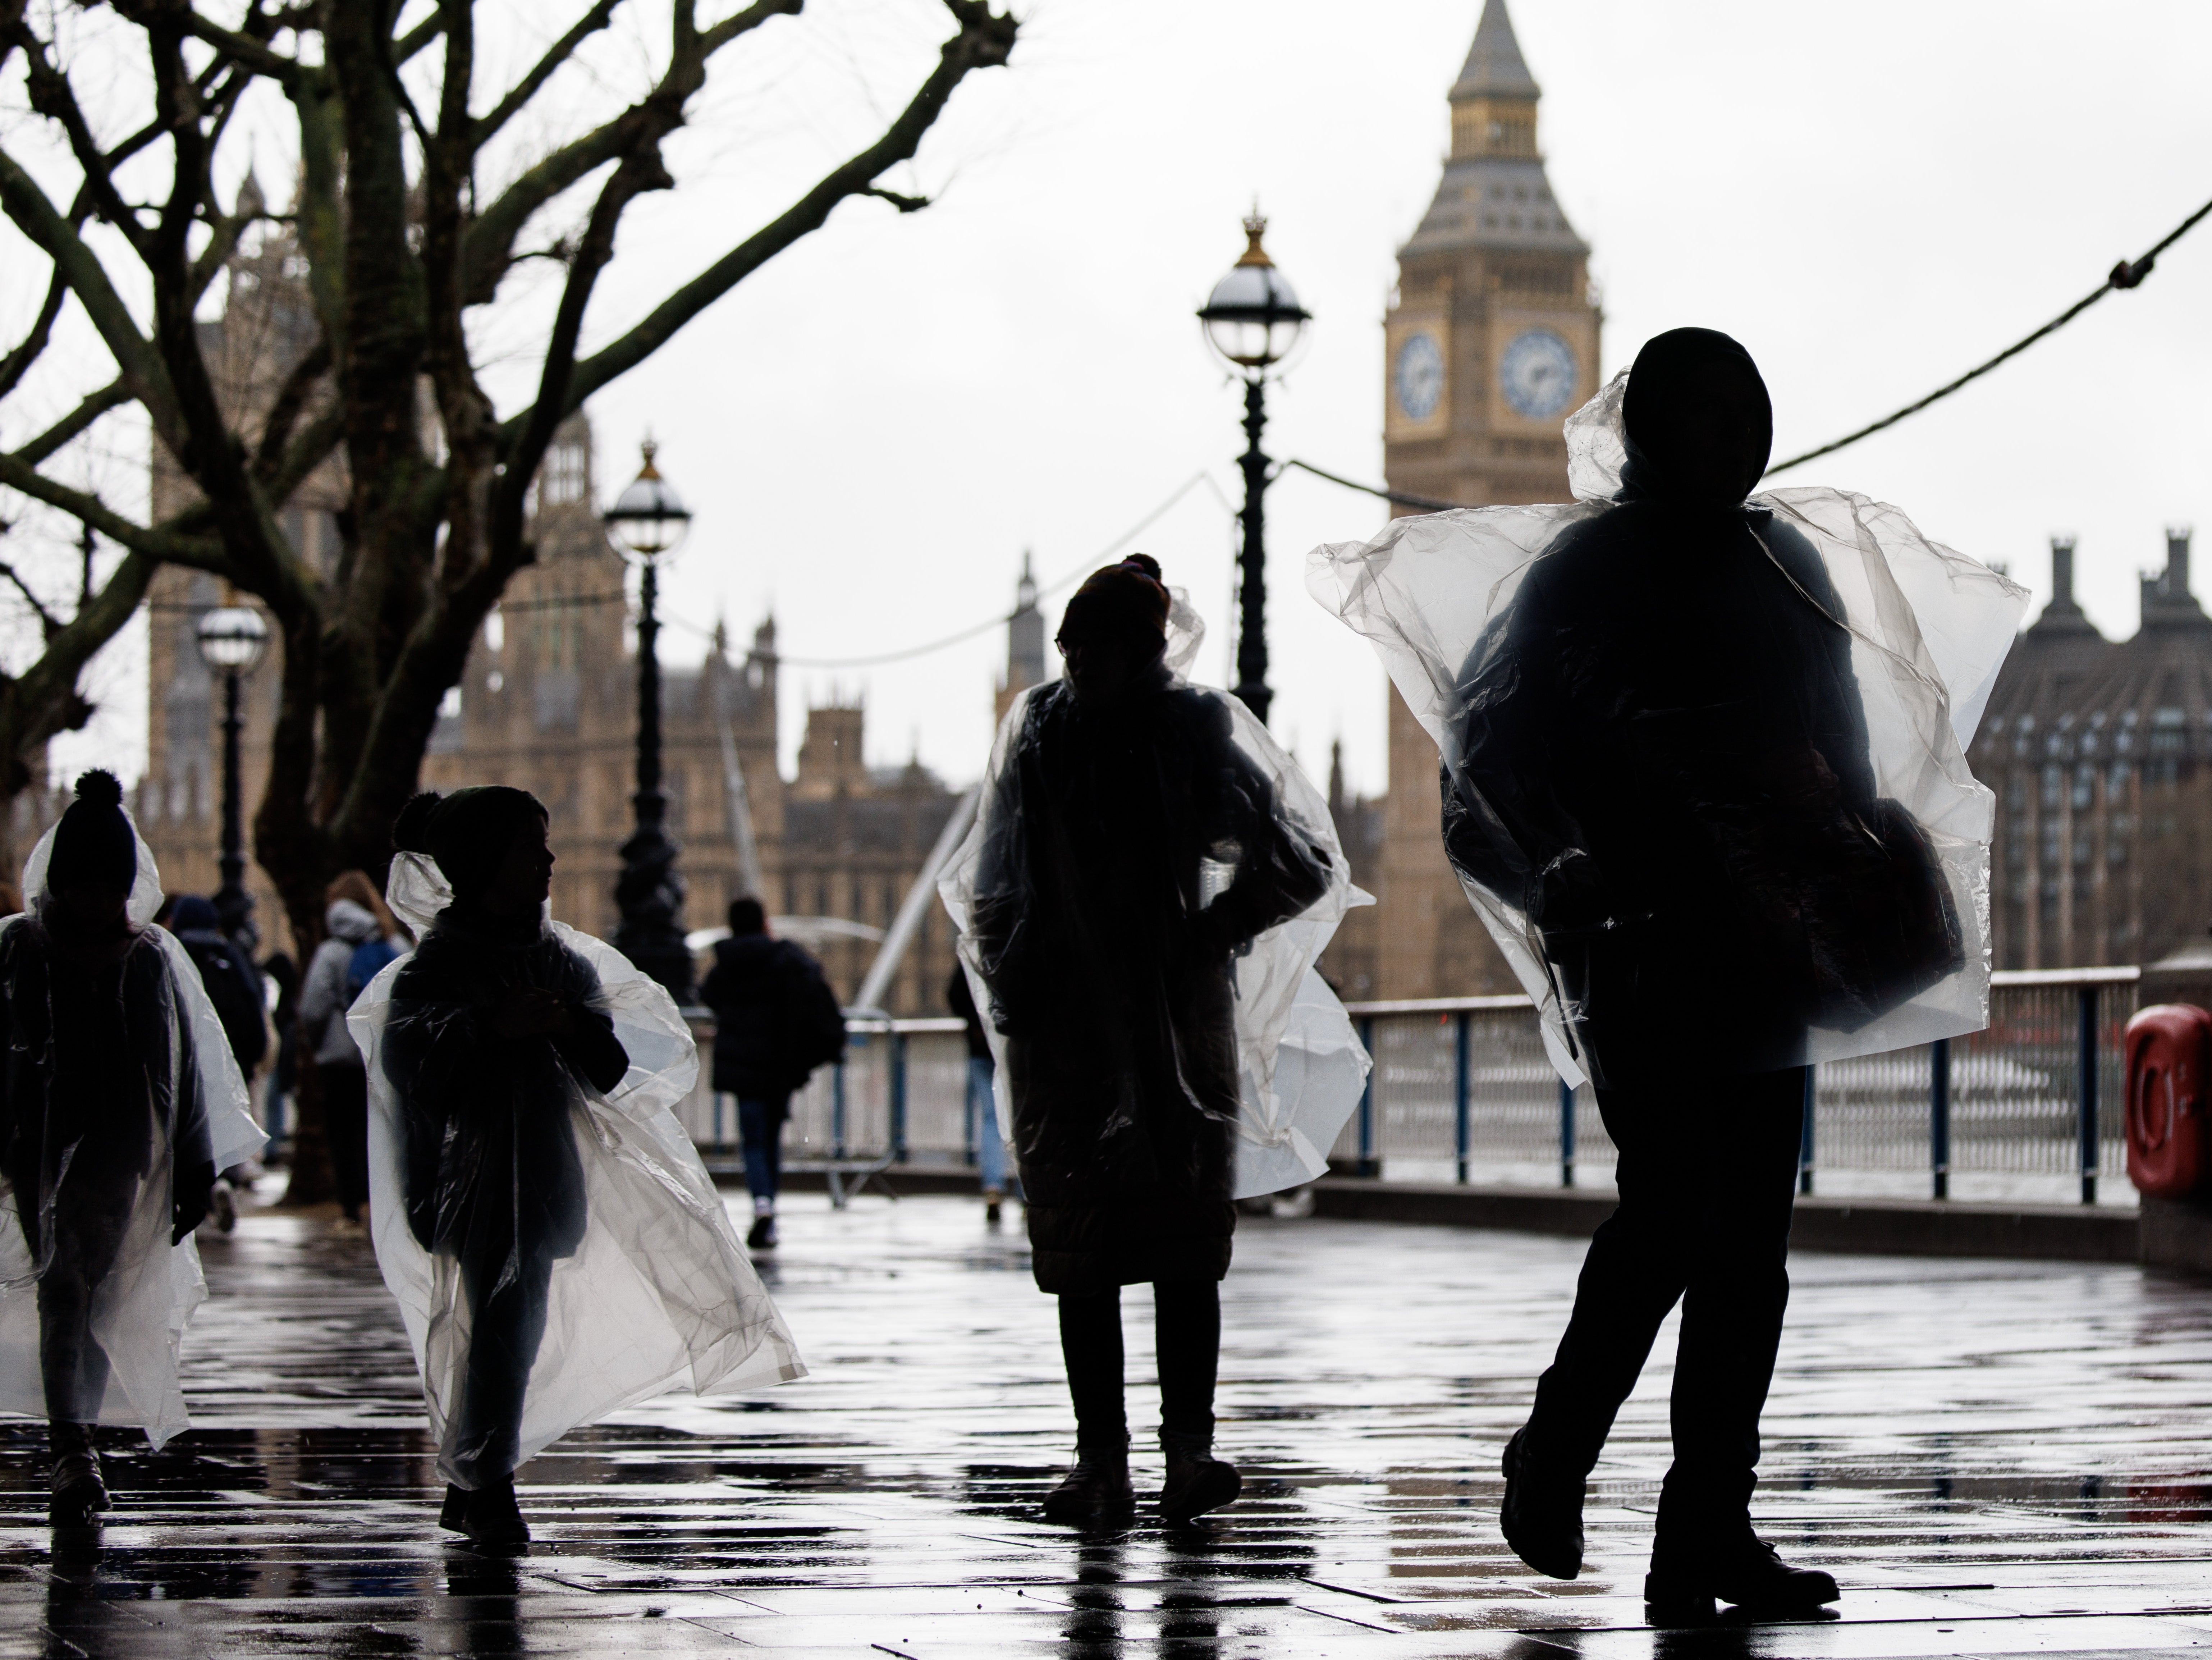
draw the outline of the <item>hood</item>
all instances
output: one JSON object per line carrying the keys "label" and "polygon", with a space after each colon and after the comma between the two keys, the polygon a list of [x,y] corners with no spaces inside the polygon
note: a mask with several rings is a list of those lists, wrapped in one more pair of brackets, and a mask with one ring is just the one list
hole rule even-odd
{"label": "hood", "polygon": [[342,898],[331,902],[325,913],[326,927],[331,935],[358,946],[381,936],[382,929],[374,915],[355,902]]}
{"label": "hood", "polygon": [[1771,454],[1772,417],[1768,391],[1749,353],[1735,340],[1716,331],[1681,327],[1647,340],[1629,372],[1621,407],[1626,450],[1623,500],[1644,497],[1705,509],[1735,508],[1757,487]]}
{"label": "hood", "polygon": [[763,933],[730,937],[716,942],[713,948],[717,961],[735,967],[743,966],[750,960],[757,960],[777,952],[786,943],[770,935]]}
{"label": "hood", "polygon": [[179,935],[188,931],[219,931],[219,915],[210,899],[195,894],[179,897],[175,904],[167,925],[172,932]]}

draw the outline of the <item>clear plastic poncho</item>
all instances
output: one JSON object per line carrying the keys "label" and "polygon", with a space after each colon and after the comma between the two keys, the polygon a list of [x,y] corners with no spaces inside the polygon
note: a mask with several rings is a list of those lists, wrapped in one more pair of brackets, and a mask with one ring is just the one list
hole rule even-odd
{"label": "clear plastic poncho", "polygon": [[1881,1052],[1981,1029],[1988,1022],[1990,791],[1971,775],[1964,755],[2026,609],[2027,592],[1999,573],[1926,538],[1895,508],[1832,488],[1784,488],[1752,496],[1689,557],[1668,563],[1619,526],[1629,447],[1623,429],[1626,371],[1565,423],[1573,503],[1457,510],[1397,519],[1371,543],[1322,545],[1309,556],[1309,591],[1370,643],[1442,756],[1444,843],[1467,897],[1539,1009],[1550,1056],[1568,1081],[1635,1082],[1672,1073],[1757,1070]]}
{"label": "clear plastic poncho", "polygon": [[[145,1098],[109,1104],[122,1117],[95,1116],[76,1100],[10,1098],[4,1115],[14,1132],[15,1113],[40,1111],[38,1192],[22,1191],[0,1159],[0,1410],[42,1418],[50,1415],[40,1364],[40,1286],[45,1276],[77,1272],[92,1280],[88,1334],[106,1358],[106,1383],[97,1402],[81,1400],[54,1415],[142,1428],[157,1449],[190,1425],[179,1377],[182,1335],[207,1292],[192,1235],[172,1244],[179,1169],[220,1171],[256,1155],[265,1141],[221,1022],[181,942],[152,921],[163,894],[152,850],[136,839],[137,873],[125,914],[142,939],[125,959],[124,1025],[141,1052],[149,1086]],[[50,826],[23,866],[22,890],[34,907],[50,898],[46,879],[56,830]],[[0,961],[15,969],[30,919],[20,914],[0,921]],[[0,1054],[14,1076],[50,1082],[52,1061]],[[38,1256],[29,1248],[21,1212],[27,1202],[43,1221]],[[9,1010],[9,1045],[26,1035],[21,1012]],[[150,973],[129,963],[151,949],[159,963]],[[120,1162],[103,1155],[126,1140],[137,1153]],[[39,1030],[51,1035],[57,1025],[50,1006],[40,1012]],[[81,1260],[88,1239],[106,1266]],[[204,1197],[186,1195],[186,1210],[204,1214]]]}
{"label": "clear plastic poncho", "polygon": [[[1187,673],[1202,641],[1204,626],[1180,588],[1173,588],[1165,663],[1173,689],[1197,693],[1223,707],[1241,761],[1264,781],[1280,824],[1328,857],[1323,891],[1301,914],[1261,931],[1232,961],[1236,1089],[1233,1197],[1257,1196],[1304,1183],[1325,1172],[1329,1148],[1362,1097],[1370,1061],[1341,1004],[1313,966],[1347,909],[1374,900],[1352,885],[1325,800],[1240,701],[1224,693],[1189,686]],[[958,949],[980,1011],[994,1008],[994,979],[1006,1003],[1001,965],[979,941],[976,901],[988,866],[1004,866],[1030,809],[1010,769],[1036,698],[1067,693],[1060,682],[1026,690],[1009,709],[995,739],[975,823],[939,878],[939,893],[960,935]],[[983,1023],[994,1051],[997,1120],[1023,1154],[1012,1082],[1006,1033],[989,1018]],[[1255,848],[1223,848],[1200,870],[1201,898],[1208,903],[1234,884],[1240,858],[1261,856]],[[1065,963],[1012,967],[1005,970],[1072,976],[1084,965]],[[1184,1091],[1194,1113],[1212,1111],[1188,1079]],[[1109,1118],[1108,1134],[1125,1128],[1125,1121]]]}
{"label": "clear plastic poncho", "polygon": [[[399,1305],[421,1377],[445,1479],[471,1490],[497,1481],[568,1430],[668,1392],[713,1395],[767,1387],[805,1375],[794,1342],[734,1232],[723,1201],[671,1108],[692,1090],[699,1062],[695,1038],[665,989],[604,942],[546,918],[539,939],[566,948],[598,981],[590,1006],[608,1017],[629,1063],[617,1085],[601,1093],[570,1067],[556,1067],[567,1099],[464,1100],[446,1120],[442,1147],[415,1148],[411,1183],[409,1126],[424,1122],[397,1089],[386,1064],[395,1045],[461,1056],[489,1043],[480,1010],[457,1004],[408,1003],[394,1016],[393,988],[433,939],[453,894],[433,859],[402,852],[392,864],[386,901],[424,946],[385,967],[362,993],[347,1016],[368,1074],[372,1231],[382,1274]],[[580,1206],[543,1284],[542,1331],[522,1389],[520,1420],[487,1432],[461,1423],[471,1371],[472,1274],[504,1285],[527,1273],[532,1212],[548,1197],[527,1144],[535,1138],[556,1152],[543,1167],[568,1173]],[[495,1237],[507,1242],[503,1259],[472,1262],[467,1245],[432,1249],[410,1225],[410,1198],[419,1222],[435,1213],[434,1240]],[[510,1158],[483,1158],[470,1120],[505,1119]]]}

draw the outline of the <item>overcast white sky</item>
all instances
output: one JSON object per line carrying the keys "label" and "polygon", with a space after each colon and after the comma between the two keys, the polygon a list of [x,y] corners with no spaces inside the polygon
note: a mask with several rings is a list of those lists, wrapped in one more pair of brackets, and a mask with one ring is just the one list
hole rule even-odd
{"label": "overcast white sky", "polygon": [[[1448,129],[1444,96],[1474,33],[1480,0],[1037,0],[1010,70],[973,77],[896,186],[940,198],[922,215],[855,203],[691,325],[672,349],[596,399],[603,497],[621,485],[647,426],[698,520],[667,587],[677,617],[700,629],[724,613],[741,634],[771,607],[793,658],[860,657],[937,638],[1005,607],[1025,547],[1045,581],[1090,567],[1097,550],[1202,468],[1233,498],[1239,398],[1204,350],[1190,313],[1243,246],[1236,220],[1258,194],[1273,253],[1316,317],[1305,358],[1271,398],[1271,451],[1379,481],[1382,318],[1395,256],[1434,191]],[[2212,6],[2151,0],[1875,0],[1781,5],[1756,0],[1514,0],[1513,21],[1544,96],[1540,134],[1554,190],[1595,253],[1608,374],[1657,330],[1692,322],[1728,330],[1753,351],[1774,390],[1778,455],[1826,440],[1917,396],[2054,314],[2212,194]],[[1929,532],[2047,590],[2049,534],[2078,534],[2081,599],[2107,633],[2135,628],[2135,574],[2160,560],[2166,524],[2212,524],[2204,381],[2212,361],[2212,223],[2167,255],[2142,289],[2107,298],[2060,336],[1934,411],[1788,479],[1855,488],[1902,505]],[[750,228],[903,102],[948,29],[933,0],[817,0],[728,55],[671,159],[683,186],[633,212],[592,320],[604,338]],[[1382,504],[1294,473],[1268,499],[1276,730],[1318,776],[1340,735],[1355,786],[1383,786],[1383,679],[1371,654],[1304,597],[1303,561],[1313,544],[1371,534]],[[808,697],[864,693],[872,761],[921,757],[957,782],[981,769],[1002,640],[996,632],[917,661],[871,669],[790,671],[790,744]],[[1142,538],[1213,627],[1200,678],[1224,678],[1231,567],[1229,514],[1201,487]],[[596,43],[590,70],[605,94],[636,85],[659,25],[644,18]],[[487,331],[513,357],[504,384],[519,392],[537,313],[528,303]],[[550,9],[510,1],[511,54],[560,26]],[[95,739],[106,754],[131,740],[126,664],[102,671],[122,707]],[[702,648],[679,629],[665,637],[672,659]]]}

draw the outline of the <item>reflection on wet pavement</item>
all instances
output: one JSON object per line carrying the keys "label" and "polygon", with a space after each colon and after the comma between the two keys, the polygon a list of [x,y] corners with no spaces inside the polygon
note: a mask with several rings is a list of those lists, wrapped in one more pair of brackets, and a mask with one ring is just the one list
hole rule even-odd
{"label": "reflection on wet pavement", "polygon": [[[1805,1256],[1768,1420],[1759,1523],[1787,1554],[1833,1568],[1846,1588],[1839,1620],[1649,1631],[1638,1595],[1665,1446],[1665,1368],[1656,1363],[1627,1409],[1593,1491],[1586,1577],[1565,1584],[1527,1573],[1496,1534],[1497,1456],[1558,1334],[1581,1248],[1544,1237],[1321,1220],[1247,1223],[1225,1293],[1222,1450],[1246,1470],[1247,1498],[1208,1528],[1084,1538],[1033,1519],[1073,1441],[1048,1302],[1030,1286],[1018,1223],[990,1235],[972,1201],[861,1201],[842,1214],[799,1197],[769,1275],[814,1376],[759,1397],[661,1402],[564,1440],[524,1469],[520,1499],[539,1542],[520,1560],[479,1554],[435,1529],[436,1486],[407,1349],[366,1243],[282,1214],[248,1215],[234,1237],[204,1242],[213,1295],[186,1343],[186,1389],[197,1427],[156,1456],[135,1437],[102,1432],[118,1509],[96,1541],[52,1541],[43,1525],[43,1432],[0,1422],[0,1656],[659,1655],[782,1651],[862,1656],[1164,1656],[1838,1657],[2081,1653],[2212,1646],[2212,1290],[2118,1268]],[[1126,1298],[1132,1379],[1150,1377],[1149,1321],[1141,1289]],[[1139,1438],[1139,1483],[1158,1481],[1158,1454]],[[1133,1423],[1155,1410],[1149,1388],[1132,1387]]]}

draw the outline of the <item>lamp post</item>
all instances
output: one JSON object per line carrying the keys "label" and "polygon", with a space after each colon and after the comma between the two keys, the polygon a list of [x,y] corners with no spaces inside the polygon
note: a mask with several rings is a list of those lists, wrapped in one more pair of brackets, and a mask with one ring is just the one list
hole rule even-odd
{"label": "lamp post", "polygon": [[1295,347],[1310,318],[1261,245],[1267,221],[1255,210],[1243,222],[1249,246],[1197,313],[1211,347],[1244,380],[1246,450],[1240,460],[1245,488],[1239,561],[1239,623],[1236,695],[1264,725],[1273,695],[1266,684],[1268,665],[1265,631],[1264,496],[1269,460],[1260,446],[1265,423],[1264,387],[1270,369],[1283,362]]}
{"label": "lamp post", "polygon": [[245,606],[225,606],[209,611],[202,617],[196,630],[198,648],[207,668],[222,677],[224,687],[222,796],[219,888],[213,900],[223,933],[234,937],[243,930],[253,903],[245,889],[240,765],[241,683],[262,662],[268,643],[268,627],[258,611]]}
{"label": "lamp post", "polygon": [[639,474],[603,517],[613,542],[641,565],[641,605],[637,639],[638,714],[635,831],[619,849],[623,864],[615,890],[622,919],[611,943],[641,970],[664,986],[680,1007],[694,1001],[694,964],[682,925],[685,885],[675,868],[680,850],[664,829],[667,801],[661,787],[660,686],[657,660],[657,571],[659,560],[672,554],[688,532],[691,514],[654,465],[656,446],[648,439],[641,447],[643,464]]}

